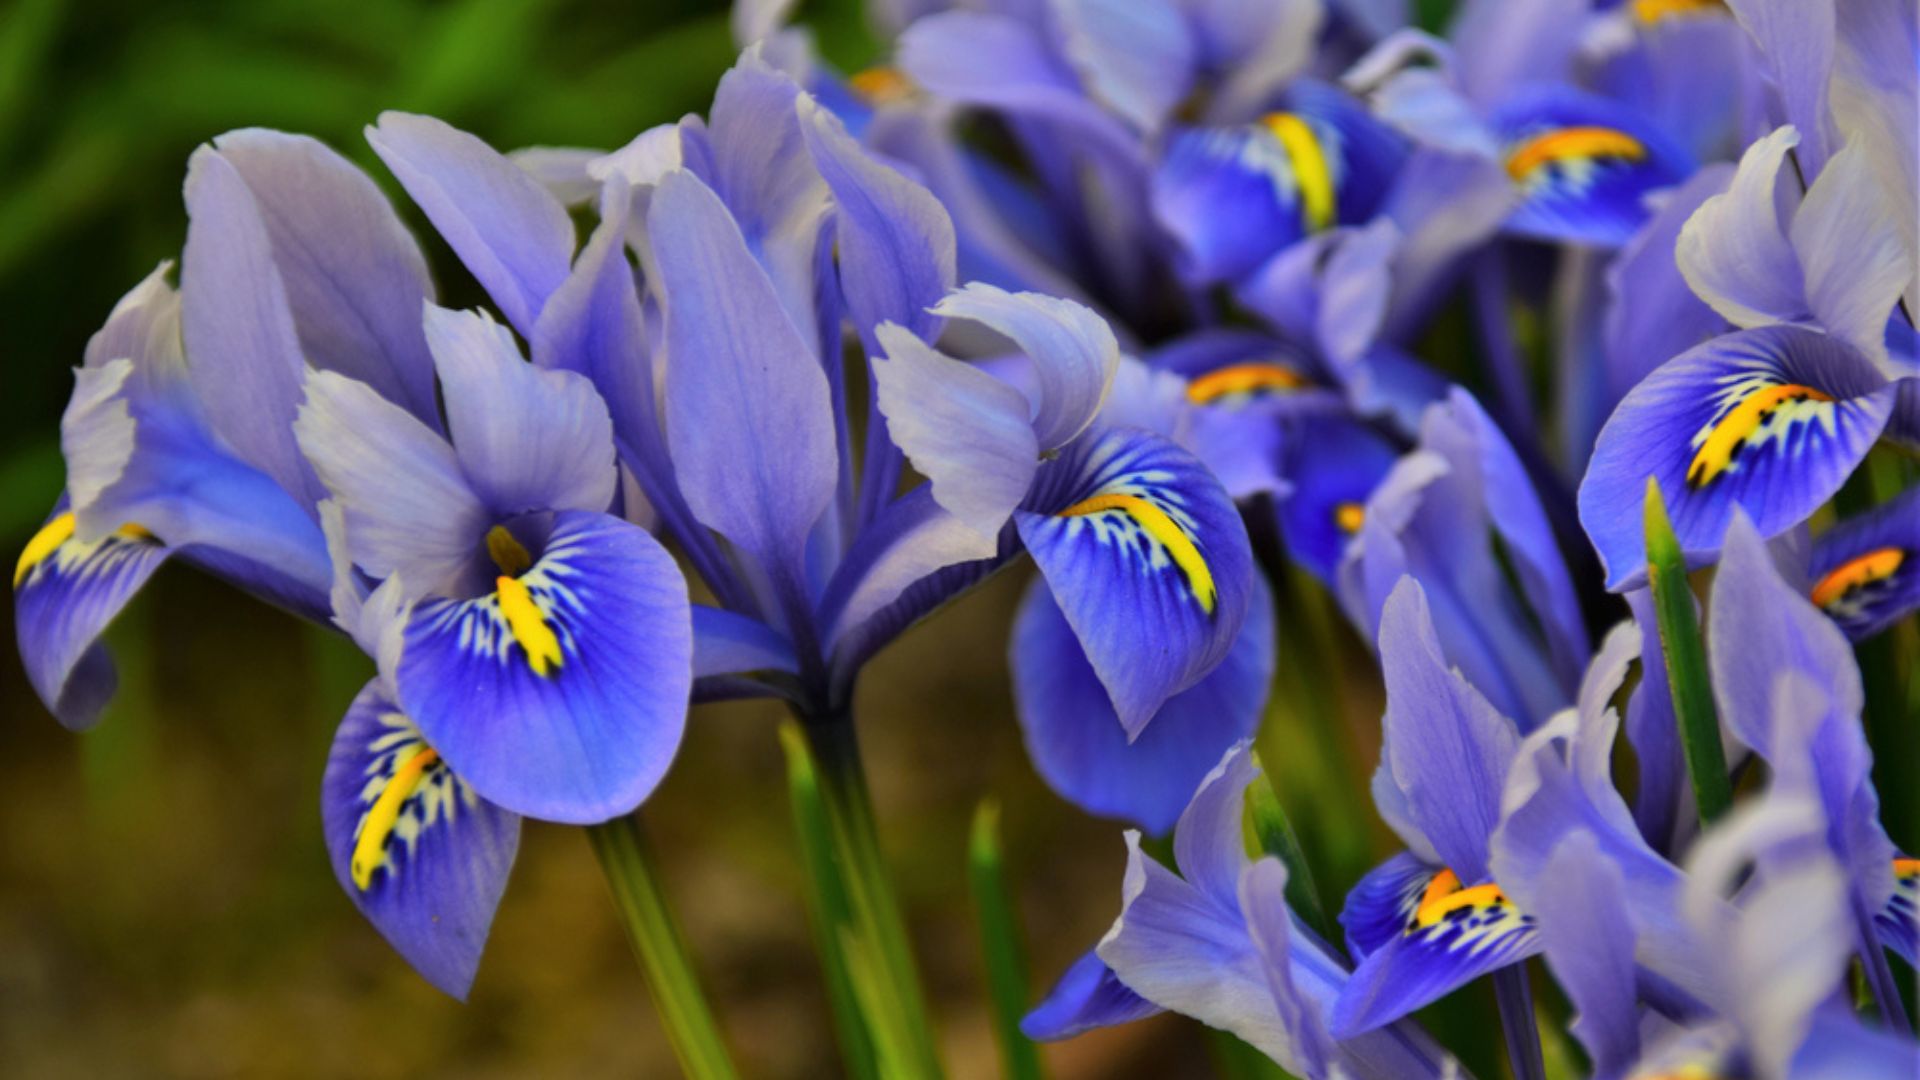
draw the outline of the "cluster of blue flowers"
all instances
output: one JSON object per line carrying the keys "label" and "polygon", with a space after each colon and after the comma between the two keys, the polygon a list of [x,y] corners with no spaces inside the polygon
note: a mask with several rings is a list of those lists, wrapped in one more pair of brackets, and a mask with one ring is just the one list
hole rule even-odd
{"label": "cluster of blue flowers", "polygon": [[[1920,447],[1920,33],[1908,0],[1466,0],[1443,38],[1413,28],[1396,0],[896,0],[875,16],[893,35],[888,64],[845,76],[821,62],[779,1],[735,8],[739,56],[707,112],[643,132],[620,150],[496,149],[433,118],[388,112],[365,133],[380,160],[490,297],[496,314],[439,307],[422,252],[372,178],[312,138],[254,129],[220,135],[188,162],[186,247],[126,296],[88,346],[62,427],[67,489],[13,575],[21,653],[48,709],[76,730],[96,720],[114,689],[101,631],[172,557],[352,636],[377,670],[342,720],[322,784],[326,844],[346,893],[421,974],[456,997],[470,987],[526,818],[590,825],[634,812],[670,769],[693,703],[754,695],[784,700],[810,732],[846,732],[861,667],[905,629],[1024,555],[1038,568],[1009,636],[1016,712],[1036,769],[1068,801],[1135,826],[1114,925],[1024,1021],[1045,1040],[1172,1010],[1229,1031],[1303,1078],[1447,1076],[1459,1066],[1409,1015],[1485,974],[1497,984],[1517,1076],[1538,1075],[1523,962],[1544,956],[1596,1076],[1909,1077],[1920,1060],[1887,951],[1915,961],[1920,870],[1881,825],[1854,647],[1920,608],[1920,487],[1810,532],[1875,446]],[[1347,896],[1335,942],[1287,906],[1289,865],[1248,853],[1242,808],[1277,662],[1273,575],[1292,565],[1328,591],[1377,656],[1387,696],[1373,806],[1405,845]],[[1690,567],[1718,566],[1703,602],[1712,709],[1744,794],[1726,815],[1696,804],[1671,646],[1663,651],[1642,512],[1651,480]],[[1475,377],[1433,364],[1431,328],[1460,312],[1472,329]],[[1856,961],[1875,1010],[1856,1011],[1848,977]],[[1623,725],[1635,782],[1611,776]],[[1553,330],[1517,326],[1515,312],[1544,310]]]}

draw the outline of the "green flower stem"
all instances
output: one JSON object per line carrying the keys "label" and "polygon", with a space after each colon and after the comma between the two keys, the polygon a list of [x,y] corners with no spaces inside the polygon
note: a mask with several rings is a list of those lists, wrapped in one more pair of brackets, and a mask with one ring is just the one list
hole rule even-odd
{"label": "green flower stem", "polygon": [[600,862],[636,957],[640,962],[664,1026],[685,1075],[696,1080],[731,1080],[738,1075],[674,922],[667,897],[662,890],[657,867],[637,817],[630,814],[585,829]]}
{"label": "green flower stem", "polygon": [[[1287,869],[1286,900],[1294,912],[1325,941],[1335,941],[1332,924],[1327,917],[1309,864],[1283,808],[1263,767],[1261,776],[1248,788],[1248,806],[1254,834],[1263,853],[1280,859]],[[1254,760],[1259,764],[1257,752]]]}
{"label": "green flower stem", "polygon": [[1019,1028],[1028,1000],[1027,971],[1007,885],[999,836],[999,806],[989,798],[978,806],[971,826],[968,854],[968,877],[980,926],[996,1036],[1002,1052],[1003,1074],[1009,1080],[1038,1080],[1043,1075],[1036,1046]]}
{"label": "green flower stem", "polygon": [[1685,563],[1656,482],[1649,477],[1644,507],[1644,525],[1649,577],[1674,708],[1688,773],[1702,823],[1712,823],[1731,807],[1732,794],[1692,591],[1689,587]]}
{"label": "green flower stem", "polygon": [[801,720],[816,771],[853,923],[841,937],[853,983],[887,1077],[939,1077],[943,1070],[905,924],[880,847],[871,800],[850,715],[843,712]]}

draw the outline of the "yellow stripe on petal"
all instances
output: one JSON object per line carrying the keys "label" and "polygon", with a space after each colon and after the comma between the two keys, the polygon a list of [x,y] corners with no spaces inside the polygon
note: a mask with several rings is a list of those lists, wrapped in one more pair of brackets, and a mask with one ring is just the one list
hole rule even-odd
{"label": "yellow stripe on petal", "polygon": [[1194,404],[1207,404],[1228,396],[1269,392],[1289,392],[1298,390],[1308,385],[1308,380],[1295,370],[1282,364],[1262,362],[1248,362],[1225,366],[1195,378],[1187,387],[1187,396]]}
{"label": "yellow stripe on petal", "polygon": [[431,748],[423,748],[399,766],[387,781],[362,823],[350,862],[350,872],[356,887],[363,891],[369,888],[374,871],[386,863],[386,844],[396,825],[402,807],[418,788],[427,771],[439,761],[438,754]]}
{"label": "yellow stripe on petal", "polygon": [[1652,24],[1669,17],[1701,14],[1717,11],[1724,12],[1726,8],[1722,0],[1633,0],[1632,11],[1634,18],[1642,24]]}
{"label": "yellow stripe on petal", "polygon": [[1576,159],[1611,157],[1634,161],[1643,160],[1647,155],[1646,147],[1636,138],[1616,129],[1597,126],[1578,126],[1548,131],[1519,145],[1507,157],[1506,168],[1512,180],[1523,180],[1548,164]]}
{"label": "yellow stripe on petal", "polygon": [[1810,598],[1816,606],[1826,608],[1856,590],[1893,576],[1906,561],[1907,552],[1894,546],[1866,553],[1839,566],[1823,577],[1811,590]]}
{"label": "yellow stripe on petal", "polygon": [[1074,517],[1106,512],[1125,513],[1166,551],[1184,574],[1190,590],[1205,612],[1211,616],[1217,601],[1217,589],[1209,567],[1193,541],[1166,512],[1149,500],[1136,495],[1113,493],[1092,496],[1058,513],[1059,517]]}
{"label": "yellow stripe on petal", "polygon": [[1893,873],[1898,878],[1907,878],[1920,877],[1920,858],[1896,858],[1892,860]]}
{"label": "yellow stripe on petal", "polygon": [[1309,231],[1322,231],[1333,223],[1335,211],[1335,196],[1331,170],[1321,141],[1311,126],[1295,113],[1277,112],[1263,116],[1261,123],[1280,143],[1286,153],[1301,194],[1303,213]]}
{"label": "yellow stripe on petal", "polygon": [[18,560],[13,578],[13,587],[17,589],[34,567],[47,559],[63,544],[74,535],[76,526],[74,514],[70,512],[63,512],[46,523],[29,541]]}
{"label": "yellow stripe on petal", "polygon": [[1686,479],[1689,486],[1695,488],[1703,487],[1729,470],[1738,454],[1751,438],[1770,429],[1777,416],[1786,411],[1789,422],[1795,415],[1794,406],[1810,402],[1831,403],[1834,398],[1808,386],[1789,384],[1766,385],[1748,394],[1708,430],[1689,466]]}
{"label": "yellow stripe on petal", "polygon": [[890,66],[880,65],[864,69],[847,78],[849,87],[870,105],[894,104],[910,99],[915,93],[915,84],[900,70]]}
{"label": "yellow stripe on petal", "polygon": [[1509,902],[1497,884],[1490,883],[1462,889],[1457,875],[1450,869],[1442,869],[1431,881],[1424,892],[1414,915],[1415,926],[1408,929],[1429,927],[1443,920],[1449,912],[1465,908],[1504,906]]}
{"label": "yellow stripe on petal", "polygon": [[546,677],[561,666],[563,655],[558,638],[525,584],[518,579],[503,575],[496,580],[496,592],[502,616],[515,640],[521,647],[535,675]]}
{"label": "yellow stripe on petal", "polygon": [[1335,507],[1334,514],[1336,525],[1343,532],[1349,534],[1358,532],[1365,522],[1365,509],[1363,505],[1355,502],[1342,502]]}

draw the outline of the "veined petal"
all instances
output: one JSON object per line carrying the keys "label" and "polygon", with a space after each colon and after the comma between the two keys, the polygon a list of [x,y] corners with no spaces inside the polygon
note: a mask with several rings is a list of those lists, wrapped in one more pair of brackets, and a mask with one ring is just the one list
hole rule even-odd
{"label": "veined petal", "polygon": [[1158,836],[1170,830],[1200,783],[1233,744],[1251,737],[1259,724],[1275,661],[1272,601],[1262,577],[1256,574],[1246,622],[1223,662],[1198,683],[1167,701],[1144,731],[1130,741],[1086,655],[1045,583],[1032,582],[1018,612],[1009,649],[1018,716],[1033,765],[1056,791],[1090,813],[1123,818]]}
{"label": "veined petal", "polygon": [[1190,91],[1196,71],[1197,45],[1182,6],[1169,0],[1065,0],[1050,6],[1066,56],[1092,94],[1143,132],[1153,132]]}
{"label": "veined petal", "polygon": [[977,281],[945,296],[934,310],[938,315],[978,322],[1012,341],[1031,360],[1038,393],[1032,405],[1032,426],[1041,451],[1050,451],[1065,445],[1086,429],[1099,412],[1111,388],[1119,363],[1119,346],[1111,329],[1097,313],[1076,302],[1030,293],[1011,293]]}
{"label": "veined petal", "polygon": [[1187,129],[1174,134],[1153,180],[1152,199],[1155,215],[1182,246],[1187,277],[1199,283],[1230,281],[1249,275],[1270,257],[1306,236],[1371,219],[1379,209],[1407,152],[1406,141],[1342,92],[1317,83],[1303,82],[1293,87],[1278,108],[1252,123],[1224,128]]}
{"label": "veined petal", "polygon": [[68,728],[81,731],[96,722],[118,683],[112,662],[97,638],[170,553],[168,549],[135,523],[88,543],[74,536],[74,514],[62,508],[34,535],[20,556],[13,574],[16,637],[29,680],[49,710]]}
{"label": "veined petal", "polygon": [[566,278],[577,237],[564,207],[527,172],[474,136],[431,117],[387,111],[365,133],[370,144],[513,325],[530,338],[546,300]]}
{"label": "veined petal", "polygon": [[219,155],[237,170],[258,206],[305,360],[314,367],[359,379],[437,430],[439,422],[431,364],[419,319],[421,304],[434,296],[424,257],[389,203],[369,177],[344,158],[312,138],[259,129],[248,129],[220,135],[213,144]]}
{"label": "veined petal", "polygon": [[1094,1029],[1127,1023],[1161,1013],[1162,1009],[1125,986],[1092,949],[1072,964],[1040,1003],[1034,1006],[1022,1019],[1020,1027],[1023,1034],[1038,1041],[1060,1041]]}
{"label": "veined petal", "polygon": [[1448,867],[1465,880],[1479,883],[1487,878],[1488,843],[1500,816],[1501,789],[1520,742],[1517,730],[1443,657],[1424,591],[1412,578],[1402,578],[1385,603],[1380,620],[1379,649],[1387,694],[1382,758],[1395,785],[1403,792],[1413,820]]}
{"label": "veined petal", "polygon": [[1224,659],[1244,621],[1253,570],[1245,528],[1225,492],[1197,460],[1164,438],[1132,429],[1114,429],[1075,444],[1043,470],[1027,509],[1014,514],[1017,528],[1107,691],[1128,735],[1136,738],[1166,699],[1195,684]]}
{"label": "veined petal", "polygon": [[1828,336],[1795,327],[1777,326],[1725,334],[1666,363],[1631,391],[1602,430],[1579,494],[1580,517],[1606,568],[1609,589],[1635,583],[1646,568],[1640,509],[1649,475],[1658,481],[1682,549],[1694,560],[1712,556],[1737,505],[1746,511],[1763,537],[1771,537],[1805,520],[1840,487],[1886,426],[1896,393],[1860,354]]}
{"label": "veined petal", "polygon": [[431,600],[416,607],[407,628],[397,679],[401,702],[437,750],[486,798],[521,814],[568,823],[595,823],[630,811],[649,795],[672,761],[684,728],[692,675],[692,634],[684,581],[671,557],[646,532],[606,515],[565,510],[553,516],[551,532],[536,562],[518,577],[501,577],[493,592],[471,600]]}
{"label": "veined petal", "polygon": [[766,670],[794,673],[798,670],[791,643],[783,635],[759,620],[727,610],[703,605],[693,605],[691,609],[693,640],[693,673],[695,677]]}
{"label": "veined petal", "polygon": [[521,818],[484,800],[448,766],[377,680],[373,680],[356,696],[335,736],[322,785],[322,819],[330,858],[341,887],[394,948],[433,985],[463,1001],[473,981],[496,909],[517,851]]}
{"label": "veined petal", "polygon": [[1799,129],[1806,138],[1802,165],[1809,180],[1824,169],[1829,148],[1829,113],[1827,97],[1832,74],[1836,41],[1836,14],[1834,5],[1797,3],[1792,0],[1731,0],[1727,5],[1751,38],[1760,56],[1762,69],[1778,99],[1784,121]]}
{"label": "veined petal", "polygon": [[1810,186],[1787,231],[1803,274],[1808,310],[1825,330],[1861,351],[1891,376],[1904,373],[1889,357],[1885,335],[1889,316],[1911,278],[1912,262],[1894,223],[1897,213],[1875,177],[1868,147],[1857,140],[1834,154]]}
{"label": "veined petal", "polygon": [[1603,328],[1606,366],[1603,400],[1592,404],[1598,425],[1624,395],[1661,364],[1725,329],[1724,320],[1690,291],[1675,260],[1675,248],[1683,225],[1706,200],[1725,191],[1732,178],[1732,167],[1721,163],[1704,167],[1666,198],[1608,267],[1605,278],[1609,299]]}
{"label": "veined petal", "polygon": [[1398,456],[1392,444],[1364,424],[1340,416],[1305,417],[1290,426],[1290,436],[1284,443],[1285,465],[1281,474],[1293,487],[1291,495],[1278,506],[1280,525],[1290,556],[1331,587],[1345,547],[1364,522],[1367,501]]}
{"label": "veined petal", "polygon": [[1253,863],[1240,875],[1239,902],[1249,933],[1267,979],[1278,1020],[1278,1031],[1290,1053],[1278,1058],[1288,1067],[1308,1077],[1330,1076],[1329,1063],[1338,1052],[1325,1023],[1324,1003],[1303,992],[1294,975],[1295,954],[1293,916],[1284,899],[1288,870],[1278,858],[1267,856]]}
{"label": "veined petal", "polygon": [[666,420],[668,445],[688,505],[700,521],[753,552],[769,569],[799,557],[809,528],[832,501],[836,482],[837,439],[827,379],[813,350],[781,306],[772,286],[722,202],[689,171],[670,173],[656,188],[648,217],[667,322]]}
{"label": "veined petal", "polygon": [[537,181],[562,205],[570,208],[592,204],[601,191],[600,177],[593,175],[590,166],[608,155],[604,150],[573,147],[545,146],[529,146],[507,153],[507,158]]}
{"label": "veined petal", "polygon": [[873,358],[872,368],[880,412],[886,417],[889,434],[918,471],[929,478],[934,500],[976,533],[978,550],[970,556],[978,559],[993,554],[1001,528],[1028,493],[1039,465],[1040,451],[1029,416],[1030,405],[1021,392],[977,366],[946,356],[927,345],[906,327],[886,323],[878,329],[877,342],[886,352]]}
{"label": "veined petal", "polygon": [[1332,1008],[1329,1025],[1336,1036],[1347,1038],[1373,1030],[1442,997],[1475,978],[1538,954],[1542,948],[1533,917],[1519,911],[1494,883],[1484,881],[1465,887],[1453,871],[1442,869],[1430,880],[1414,913],[1401,931],[1360,962]]}
{"label": "veined petal", "polygon": [[953,222],[934,194],[863,149],[847,132],[838,119],[806,97],[799,100],[801,129],[813,160],[832,191],[836,213],[834,223],[840,280],[855,327],[872,350],[872,329],[884,321],[898,323],[929,343],[938,337],[939,321],[929,310],[953,287],[956,273],[956,246]]}
{"label": "veined petal", "polygon": [[523,360],[509,330],[481,312],[457,312],[431,305],[425,311],[426,334],[440,378],[454,450],[474,491],[498,518],[533,510],[606,510],[612,502],[616,486],[613,431],[607,407],[586,377],[571,371],[544,370]]}
{"label": "veined petal", "polygon": [[1686,152],[1636,115],[1602,99],[1560,90],[1532,95],[1501,109],[1494,121],[1508,174],[1522,189],[1522,202],[1507,223],[1508,231],[1535,238],[1601,246],[1616,246],[1628,240],[1646,217],[1645,195],[1682,182],[1694,169]]}
{"label": "veined petal", "polygon": [[1727,190],[1705,200],[1682,227],[1674,252],[1676,264],[1695,295],[1728,320],[1744,328],[1791,320],[1807,314],[1802,290],[1803,276],[1779,217],[1777,192],[1782,165],[1801,139],[1793,127],[1782,127],[1747,146]]}
{"label": "veined petal", "polygon": [[481,539],[493,522],[465,476],[451,446],[406,411],[384,399],[366,385],[331,372],[313,372],[308,376],[306,399],[293,426],[301,448],[346,514],[348,540],[354,563],[377,578],[403,572],[416,595],[456,586],[481,555]]}
{"label": "veined petal", "polygon": [[1868,513],[1839,523],[1817,538],[1813,546],[1809,575],[1813,583],[1810,599],[1838,624],[1855,643],[1870,638],[1920,607],[1920,488],[1914,488]]}
{"label": "veined petal", "polygon": [[1362,960],[1402,933],[1412,920],[1429,885],[1440,871],[1411,852],[1402,851],[1366,873],[1348,894],[1338,918],[1344,930],[1349,950],[1356,960]]}
{"label": "veined petal", "polygon": [[202,146],[190,159],[185,195],[191,221],[182,258],[182,326],[193,389],[213,430],[248,462],[310,508],[325,492],[297,447],[291,426],[300,401],[305,361],[263,213],[238,169],[214,149]]}
{"label": "veined petal", "polygon": [[1579,1012],[1570,1028],[1588,1052],[1597,1080],[1609,1080],[1625,1075],[1640,1053],[1639,1020],[1636,1002],[1635,933],[1629,917],[1625,886],[1620,871],[1602,856],[1599,844],[1590,833],[1576,831],[1556,847],[1531,901],[1547,963]]}

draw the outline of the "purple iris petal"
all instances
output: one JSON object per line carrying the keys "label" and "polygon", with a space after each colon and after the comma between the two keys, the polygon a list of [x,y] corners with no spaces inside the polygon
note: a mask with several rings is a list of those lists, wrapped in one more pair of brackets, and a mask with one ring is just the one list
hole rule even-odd
{"label": "purple iris petal", "polygon": [[1091,1030],[1128,1023],[1160,1013],[1162,1009],[1127,988],[1092,949],[1073,962],[1044,999],[1023,1017],[1020,1027],[1025,1036],[1040,1041],[1060,1041]]}
{"label": "purple iris petal", "polygon": [[322,820],[329,855],[341,887],[395,949],[434,986],[463,1001],[473,981],[496,909],[517,851],[521,818],[486,801],[451,770],[377,680],[369,683],[353,701],[335,736],[322,785]]}
{"label": "purple iris petal", "polygon": [[429,600],[413,610],[396,676],[401,702],[435,748],[487,799],[529,816],[577,824],[605,820],[634,809],[660,782],[677,748],[685,725],[693,647],[684,582],[672,558],[644,531],[606,515],[562,510],[530,569],[475,600]]}
{"label": "purple iris petal", "polygon": [[1271,597],[1257,574],[1246,622],[1224,661],[1199,683],[1168,700],[1138,737],[1129,741],[1104,688],[1045,583],[1035,581],[1029,588],[1016,619],[1009,652],[1014,678],[1017,712],[1035,767],[1060,794],[1089,812],[1123,818],[1158,836],[1169,831],[1198,785],[1231,745],[1252,735],[1259,723],[1274,665],[1274,632]]}
{"label": "purple iris petal", "polygon": [[1114,429],[1076,443],[1043,470],[1027,509],[1015,513],[1016,527],[1107,691],[1127,733],[1136,738],[1165,700],[1195,684],[1224,659],[1244,621],[1253,570],[1246,530],[1226,493],[1197,460],[1164,438],[1133,429]]}
{"label": "purple iris petal", "polygon": [[1866,514],[1843,521],[1819,536],[1813,546],[1809,575],[1812,582],[1812,598],[1856,643],[1874,636],[1920,607],[1920,488],[1913,488]]}
{"label": "purple iris petal", "polygon": [[515,327],[530,338],[547,297],[566,279],[576,240],[574,229],[564,207],[524,170],[474,136],[433,118],[389,111],[365,131],[369,143]]}
{"label": "purple iris petal", "polygon": [[648,218],[667,321],[666,425],[668,446],[688,505],[699,520],[752,552],[771,572],[784,565],[795,567],[809,529],[833,501],[837,472],[836,435],[828,383],[811,345],[796,329],[725,205],[695,175],[683,171],[670,174],[656,188]]}
{"label": "purple iris petal", "polygon": [[1736,506],[1744,509],[1764,537],[1771,537],[1805,520],[1837,490],[1879,436],[1893,406],[1895,390],[1855,351],[1825,334],[1778,325],[1718,337],[1668,362],[1632,390],[1601,432],[1579,494],[1580,517],[1605,566],[1609,588],[1620,589],[1641,581],[1646,570],[1641,515],[1648,477],[1657,479],[1681,546],[1691,559],[1704,560],[1715,552]]}
{"label": "purple iris petal", "polygon": [[613,501],[616,483],[612,427],[607,407],[586,377],[573,372],[544,370],[523,360],[509,330],[481,312],[457,312],[431,305],[425,312],[426,332],[440,379],[453,446],[469,485],[497,519],[532,510],[606,510]]}

